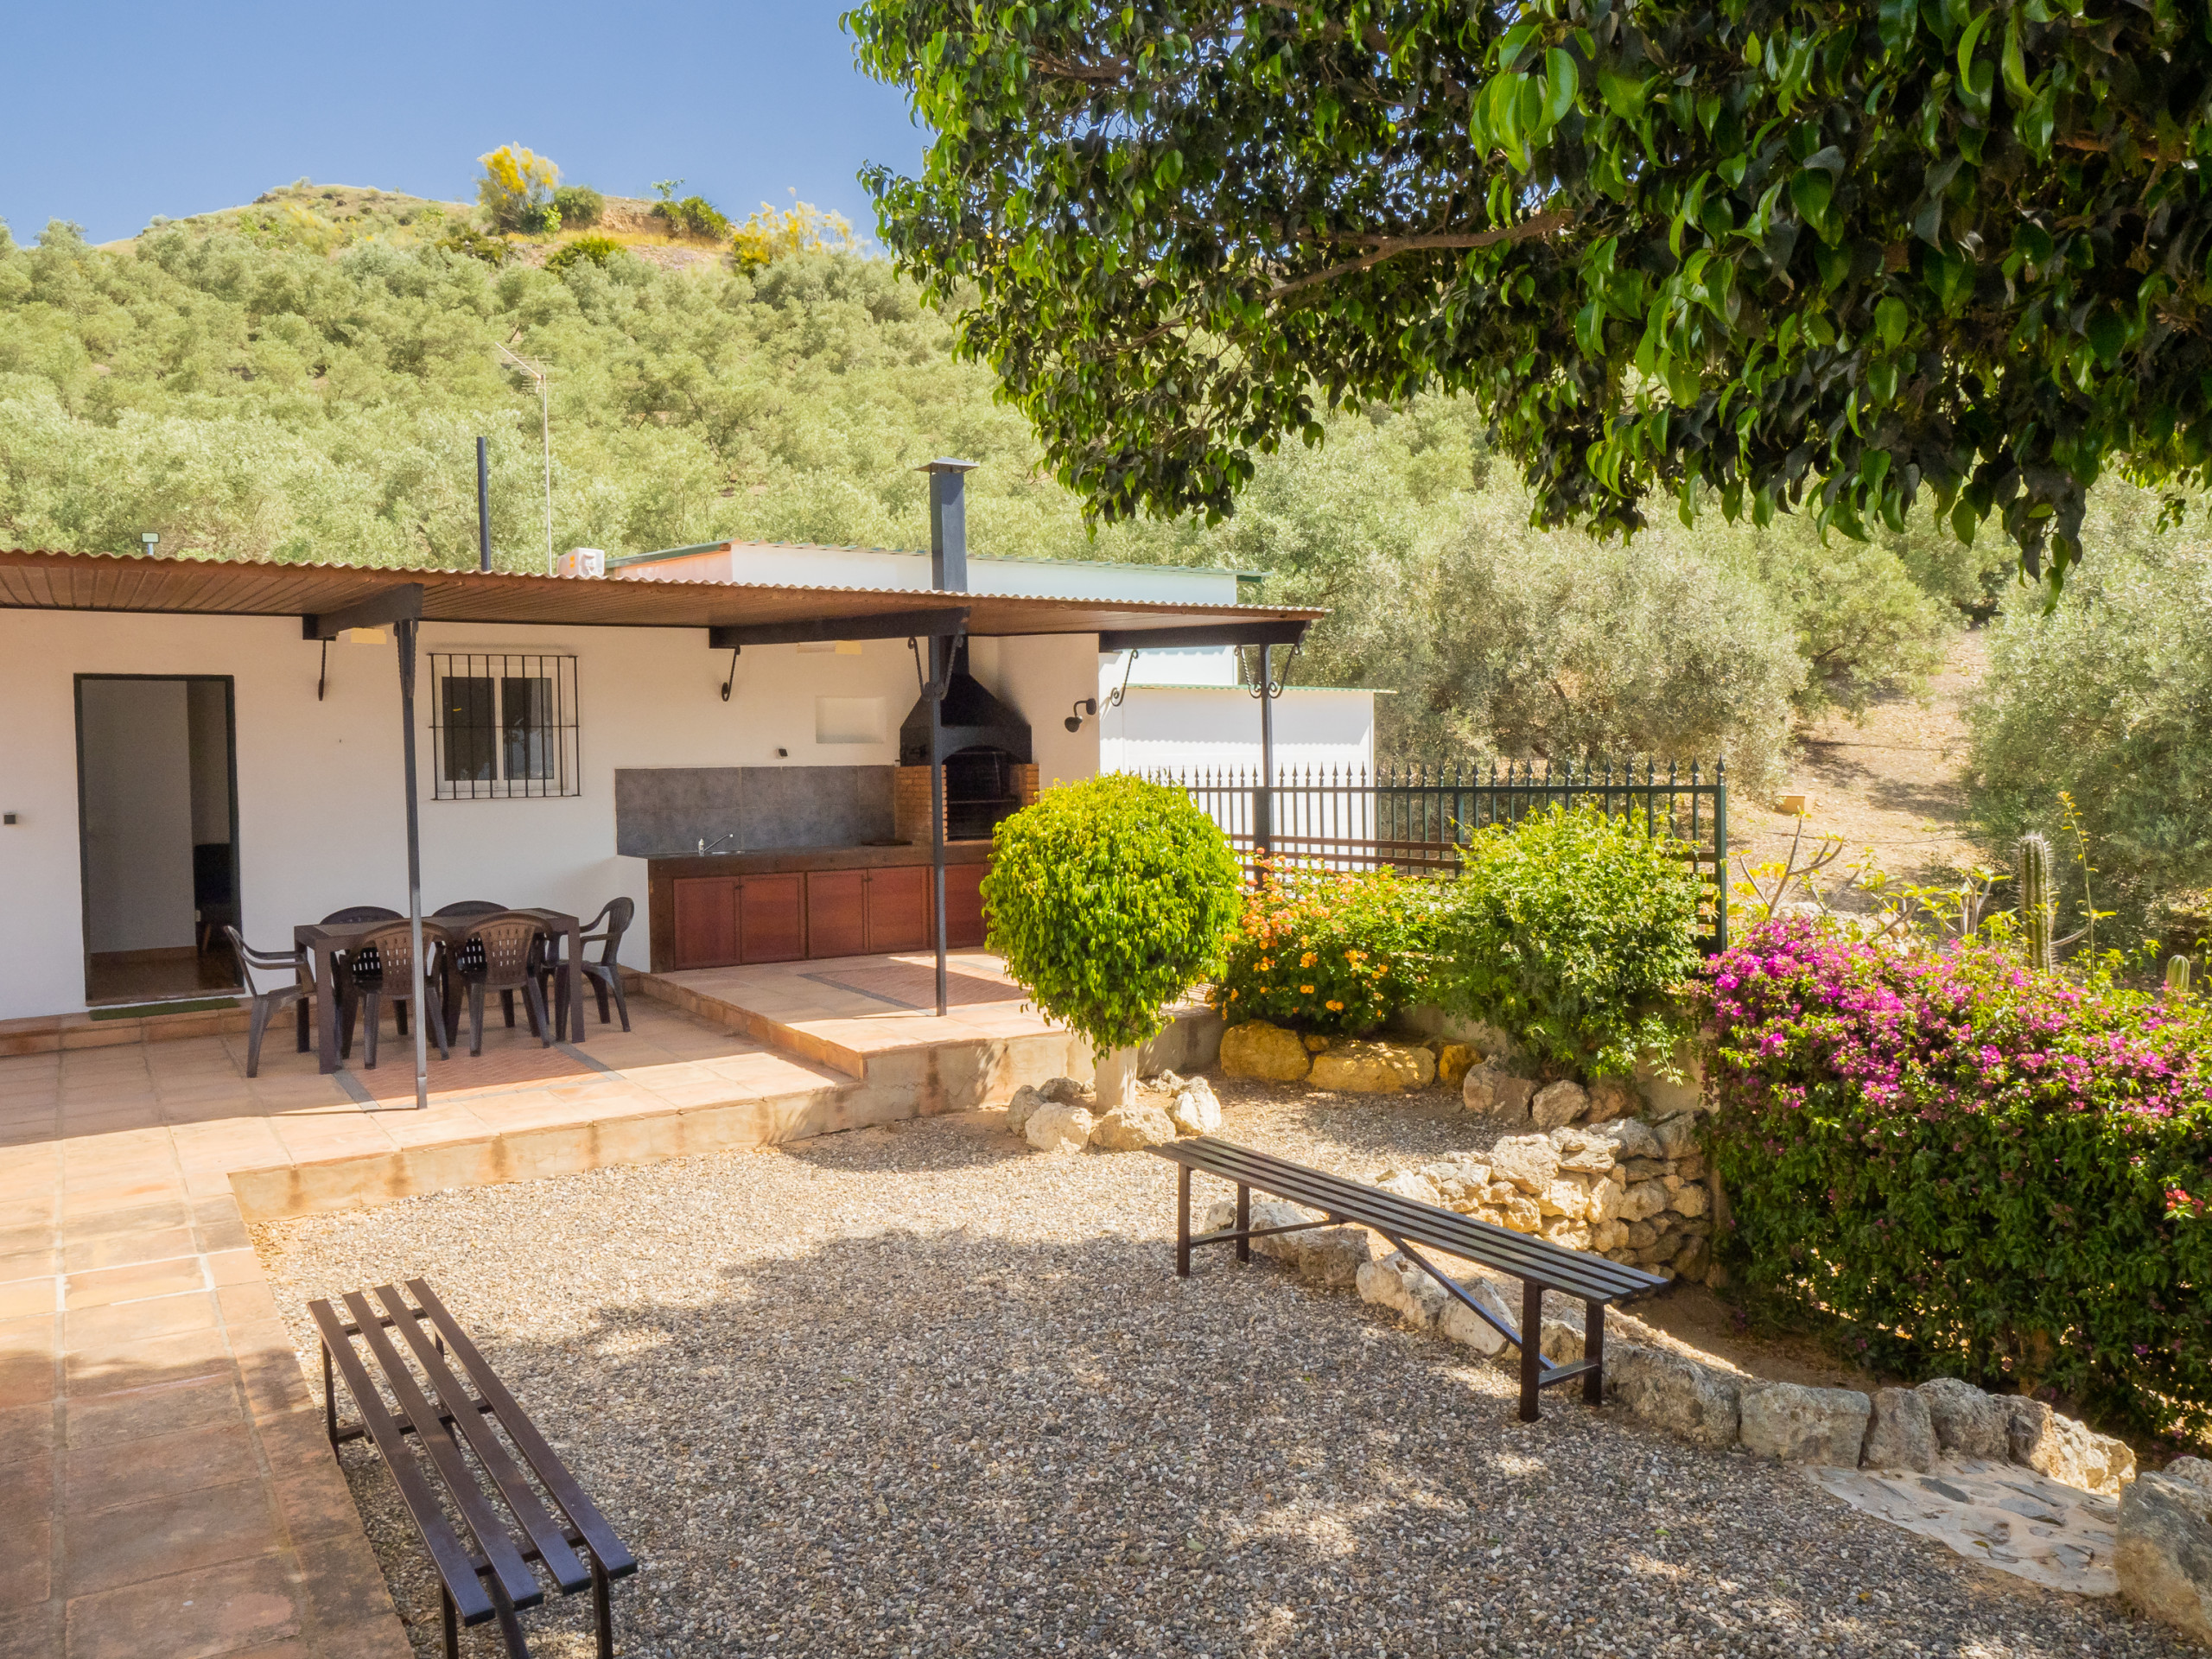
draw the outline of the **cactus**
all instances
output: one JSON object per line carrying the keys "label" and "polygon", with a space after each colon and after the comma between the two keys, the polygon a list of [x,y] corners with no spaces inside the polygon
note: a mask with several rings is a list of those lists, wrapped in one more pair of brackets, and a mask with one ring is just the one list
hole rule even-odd
{"label": "cactus", "polygon": [[2037,971],[2050,972],[2056,966],[2052,938],[2056,906],[2051,887],[2051,849],[2046,836],[2033,831],[2021,838],[2018,845],[2019,910],[2029,966]]}
{"label": "cactus", "polygon": [[2175,955],[2170,958],[2164,971],[2164,983],[2166,997],[2171,1001],[2178,1002],[2186,999],[2190,992],[2191,961],[2187,956]]}

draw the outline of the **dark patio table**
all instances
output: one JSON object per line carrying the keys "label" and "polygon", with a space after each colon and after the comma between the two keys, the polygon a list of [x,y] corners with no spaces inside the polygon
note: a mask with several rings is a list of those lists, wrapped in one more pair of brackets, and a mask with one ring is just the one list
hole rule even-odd
{"label": "dark patio table", "polygon": [[[318,1069],[321,1074],[335,1073],[340,1065],[336,1000],[334,993],[335,958],[359,940],[397,925],[389,920],[353,924],[301,924],[294,931],[295,945],[311,952],[315,988]],[[581,958],[582,923],[575,915],[543,908],[524,907],[514,912],[538,921],[548,934],[564,934],[568,961]],[[450,954],[457,954],[479,918],[434,920],[426,915],[421,922],[425,951],[436,943],[445,943]],[[582,1043],[585,1039],[582,975],[572,972],[564,1040]],[[424,1012],[417,1007],[412,1014],[419,1020]]]}

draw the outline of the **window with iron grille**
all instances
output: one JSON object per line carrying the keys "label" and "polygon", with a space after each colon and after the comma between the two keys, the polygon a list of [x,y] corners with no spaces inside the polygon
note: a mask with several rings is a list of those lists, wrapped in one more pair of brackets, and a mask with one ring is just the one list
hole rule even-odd
{"label": "window with iron grille", "polygon": [[576,796],[580,791],[575,657],[570,655],[434,652],[429,654],[435,685],[434,763],[436,798],[464,799]]}

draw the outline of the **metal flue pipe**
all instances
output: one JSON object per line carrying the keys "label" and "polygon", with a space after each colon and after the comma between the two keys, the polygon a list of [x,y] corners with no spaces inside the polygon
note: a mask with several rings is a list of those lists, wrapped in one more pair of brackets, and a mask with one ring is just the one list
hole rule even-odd
{"label": "metal flue pipe", "polygon": [[[931,897],[933,922],[936,1013],[943,1018],[949,1005],[946,934],[945,863],[946,851],[942,708],[945,690],[950,679],[958,636],[931,635],[929,684],[932,852]],[[964,474],[977,464],[940,457],[918,469],[929,474],[931,576],[933,591],[965,592],[967,588],[967,551],[964,521]]]}

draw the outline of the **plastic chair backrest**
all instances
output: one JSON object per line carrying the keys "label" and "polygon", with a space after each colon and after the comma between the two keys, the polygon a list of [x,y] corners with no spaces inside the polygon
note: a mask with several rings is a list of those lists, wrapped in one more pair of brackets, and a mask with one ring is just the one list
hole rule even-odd
{"label": "plastic chair backrest", "polygon": [[481,973],[488,988],[512,988],[527,982],[537,963],[536,943],[544,930],[543,922],[534,917],[505,912],[485,917],[471,929],[468,944],[482,950],[481,968],[472,966],[470,951],[460,958],[461,972],[472,975]]}
{"label": "plastic chair backrest", "polygon": [[441,918],[471,917],[499,913],[507,910],[509,906],[490,901],[470,900],[457,902],[442,906],[431,912],[432,916]]}
{"label": "plastic chair backrest", "polygon": [[300,956],[257,951],[249,946],[235,926],[225,925],[222,930],[238,962],[245,989],[251,995],[261,997],[282,987],[274,982],[281,973],[283,985],[298,982],[302,963]]}
{"label": "plastic chair backrest", "polygon": [[412,931],[410,925],[384,928],[358,941],[348,953],[349,969],[357,982],[373,982],[387,996],[411,995],[413,950]]}
{"label": "plastic chair backrest", "polygon": [[606,937],[598,960],[602,965],[613,965],[617,961],[623,936],[634,919],[635,902],[631,897],[622,896],[612,900],[602,913],[606,919]]}
{"label": "plastic chair backrest", "polygon": [[384,907],[370,906],[347,907],[334,912],[321,918],[321,925],[350,925],[405,919],[404,913]]}

